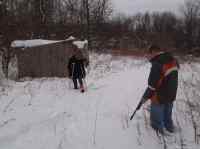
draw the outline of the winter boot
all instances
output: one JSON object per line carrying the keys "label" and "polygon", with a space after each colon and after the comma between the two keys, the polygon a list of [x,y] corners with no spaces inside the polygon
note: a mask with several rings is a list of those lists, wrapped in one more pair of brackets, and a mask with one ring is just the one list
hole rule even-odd
{"label": "winter boot", "polygon": [[81,85],[80,88],[81,92],[84,93],[85,91],[83,85]]}

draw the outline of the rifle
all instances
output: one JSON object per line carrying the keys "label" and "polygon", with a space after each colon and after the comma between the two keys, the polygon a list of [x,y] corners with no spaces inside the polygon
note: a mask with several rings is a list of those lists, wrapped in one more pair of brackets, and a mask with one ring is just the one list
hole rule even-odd
{"label": "rifle", "polygon": [[139,110],[144,102],[144,101],[145,100],[141,99],[133,113],[130,118],[131,121],[138,110]]}

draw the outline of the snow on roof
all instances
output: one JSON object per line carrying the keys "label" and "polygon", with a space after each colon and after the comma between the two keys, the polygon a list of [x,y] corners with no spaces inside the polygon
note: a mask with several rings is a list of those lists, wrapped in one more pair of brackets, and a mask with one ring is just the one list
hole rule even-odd
{"label": "snow on roof", "polygon": [[72,36],[71,36],[65,40],[68,41],[75,40],[76,38]]}
{"label": "snow on roof", "polygon": [[79,49],[83,49],[84,48],[87,43],[88,45],[88,41],[86,40],[82,41],[74,41],[73,44],[77,46]]}
{"label": "snow on roof", "polygon": [[16,48],[25,48],[38,46],[43,45],[54,43],[65,41],[73,41],[73,44],[77,46],[79,49],[83,49],[88,42],[87,40],[82,41],[76,40],[75,40],[76,38],[72,36],[71,35],[68,39],[64,40],[47,40],[41,39],[25,40],[16,40],[11,43],[11,47]]}
{"label": "snow on roof", "polygon": [[61,41],[49,40],[38,39],[34,39],[32,40],[16,40],[11,43],[11,47],[16,48],[24,48],[37,46],[49,44],[59,42]]}

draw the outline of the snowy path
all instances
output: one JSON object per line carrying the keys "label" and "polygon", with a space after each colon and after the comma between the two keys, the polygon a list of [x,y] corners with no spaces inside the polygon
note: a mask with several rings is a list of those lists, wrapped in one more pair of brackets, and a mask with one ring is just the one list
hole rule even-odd
{"label": "snowy path", "polygon": [[[6,90],[2,91],[0,99],[0,149],[134,149],[160,149],[165,148],[163,144],[149,126],[149,113],[144,109],[138,112],[132,121],[129,121],[129,117],[139,100],[145,90],[147,77],[149,70],[149,65],[143,65],[139,66],[134,60],[129,60],[127,65],[125,60],[111,61],[109,65],[110,71],[105,75],[99,76],[97,80],[95,73],[108,69],[101,65],[101,70],[97,69],[91,73],[87,80],[88,86],[88,90],[83,94],[69,88],[69,79],[40,79],[31,81],[12,83]],[[185,130],[166,140],[168,149],[198,149],[200,147],[193,142],[193,132],[189,130]],[[193,129],[188,119],[183,112],[181,106],[182,100],[176,103],[174,115],[176,126]],[[182,98],[181,93],[177,98]],[[122,66],[118,67],[120,63]]]}

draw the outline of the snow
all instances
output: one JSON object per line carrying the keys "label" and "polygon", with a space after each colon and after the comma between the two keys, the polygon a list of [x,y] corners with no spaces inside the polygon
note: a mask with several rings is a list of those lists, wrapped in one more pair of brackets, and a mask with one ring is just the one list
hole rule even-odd
{"label": "snow", "polygon": [[86,40],[83,41],[77,40],[74,39],[77,39],[75,37],[71,36],[65,40],[48,40],[40,39],[24,40],[16,40],[11,43],[11,47],[16,48],[25,48],[38,46],[43,45],[49,44],[56,43],[64,41],[67,41],[74,40],[73,43],[75,45],[80,49],[86,48],[85,47],[88,43],[88,41]]}
{"label": "snow", "polygon": [[[156,135],[149,125],[149,114],[147,110],[148,103],[144,105],[144,108],[137,112],[132,121],[129,121],[129,118],[140,99],[144,91],[147,84],[147,79],[150,67],[151,66],[142,59],[138,59],[125,57],[114,57],[110,55],[104,55],[92,54],[90,58],[91,62],[89,71],[86,80],[87,86],[87,90],[83,95],[80,91],[72,89],[72,81],[68,79],[52,78],[45,78],[29,80],[22,82],[7,81],[8,85],[0,93],[0,148],[5,149],[134,149],[161,149],[165,147],[162,142]],[[191,80],[195,79],[200,80],[199,75],[199,63],[192,64],[185,64],[181,66],[181,71],[180,86],[174,110],[174,122],[177,127],[181,126],[181,130],[166,139],[168,149],[177,149],[182,148],[195,149],[199,149],[199,145],[194,142],[194,132],[190,117],[186,103],[186,99],[183,95],[184,81],[188,86]],[[198,101],[200,98],[194,98],[190,95],[191,100]],[[199,84],[192,81],[194,86]]]}
{"label": "snow", "polygon": [[77,39],[75,37],[71,36],[65,40],[67,40],[68,41]]}
{"label": "snow", "polygon": [[73,42],[73,44],[77,46],[79,49],[83,49],[85,46],[86,44],[87,46],[88,42],[87,40],[81,41],[77,41],[79,40]]}
{"label": "snow", "polygon": [[12,57],[9,63],[8,68],[8,78],[12,80],[13,80],[17,79],[18,75],[18,65],[17,56],[15,55],[16,56]]}
{"label": "snow", "polygon": [[[2,65],[0,65],[0,83],[1,81],[1,80],[5,78],[5,76],[2,69]],[[2,62],[2,56],[0,56],[0,62]],[[1,82],[0,85],[1,87]]]}
{"label": "snow", "polygon": [[11,47],[16,48],[25,48],[37,46],[49,44],[54,43],[61,42],[59,41],[50,40],[38,39],[34,39],[32,40],[16,40],[11,43]]}

